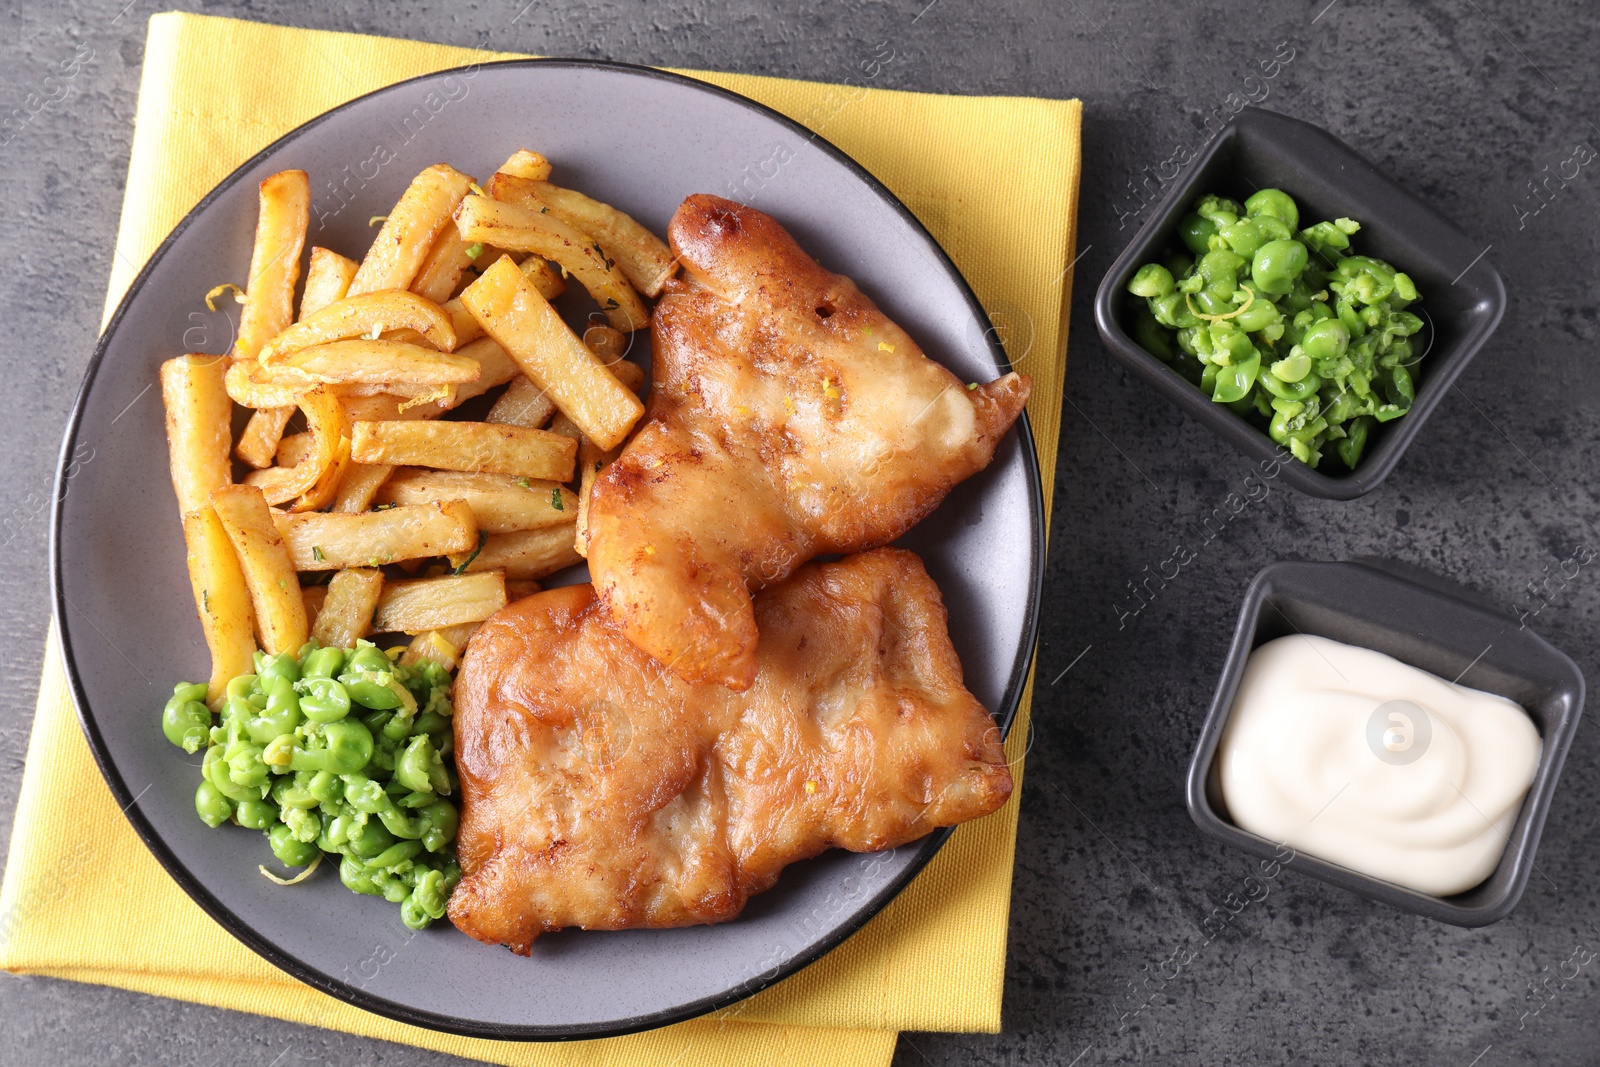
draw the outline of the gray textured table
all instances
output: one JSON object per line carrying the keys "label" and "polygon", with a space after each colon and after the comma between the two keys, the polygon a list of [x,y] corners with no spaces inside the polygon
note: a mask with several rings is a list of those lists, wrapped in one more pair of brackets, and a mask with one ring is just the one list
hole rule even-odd
{"label": "gray textured table", "polygon": [[[1255,868],[1251,859],[1199,837],[1182,806],[1182,777],[1246,583],[1267,560],[1380,553],[1427,566],[1477,588],[1508,609],[1583,547],[1600,545],[1600,506],[1589,473],[1600,425],[1595,284],[1600,173],[1591,165],[1537,199],[1531,189],[1585,143],[1600,146],[1600,93],[1594,81],[1600,10],[1574,2],[1312,0],[1243,15],[1238,4],[832,0],[761,6],[712,0],[591,4],[331,1],[318,7],[218,0],[205,13],[516,50],[826,80],[851,77],[862,48],[886,41],[895,54],[877,84],[918,91],[1082,97],[1085,110],[1080,250],[1033,743],[1022,805],[1003,1034],[903,1036],[896,1064],[1025,1063],[1593,1064],[1600,1059],[1600,968],[1547,984],[1580,943],[1600,949],[1599,725],[1592,710],[1574,745],[1524,903],[1508,920],[1482,931],[1457,930],[1386,910],[1287,871],[1170,983],[1151,976]],[[1358,503],[1316,502],[1279,487],[1238,515],[1156,599],[1118,628],[1127,585],[1242,484],[1249,464],[1126,375],[1097,342],[1089,311],[1093,287],[1144,215],[1139,187],[1180,146],[1197,147],[1203,120],[1233,94],[1326,125],[1425,195],[1486,246],[1510,293],[1500,332],[1443,403],[1388,483]],[[64,0],[5,12],[0,109],[20,108],[0,131],[0,188],[11,253],[0,287],[8,418],[0,422],[0,535],[14,563],[0,577],[0,666],[9,696],[0,710],[0,827],[11,823],[46,629],[45,516],[59,433],[91,351],[120,207],[149,2]],[[92,986],[0,976],[0,1064],[443,1064],[454,1060],[383,1043]],[[1600,578],[1588,566],[1556,593],[1530,622],[1600,680]],[[94,56],[35,114],[26,98],[84,45]],[[1294,56],[1263,81],[1259,61]]]}

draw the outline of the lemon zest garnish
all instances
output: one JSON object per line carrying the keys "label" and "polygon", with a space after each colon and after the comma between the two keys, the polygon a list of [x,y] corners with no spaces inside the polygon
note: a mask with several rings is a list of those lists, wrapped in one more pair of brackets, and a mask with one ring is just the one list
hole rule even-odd
{"label": "lemon zest garnish", "polygon": [[823,379],[822,388],[824,395],[830,399],[838,399],[840,396],[840,391],[833,384],[831,378]]}
{"label": "lemon zest garnish", "polygon": [[749,415],[749,408],[743,405],[735,405],[734,409],[737,414],[744,415]]}
{"label": "lemon zest garnish", "polygon": [[302,872],[290,879],[284,879],[274,874],[263,865],[258,865],[258,869],[263,876],[280,886],[293,886],[309,877],[320,865],[324,854],[320,850],[316,857]]}
{"label": "lemon zest garnish", "polygon": [[246,293],[233,283],[223,283],[214,287],[205,294],[205,303],[209,310],[214,311],[218,310],[214,300],[226,290],[233,290],[235,301],[242,304],[246,302]]}
{"label": "lemon zest garnish", "polygon": [[813,780],[809,780],[804,783],[804,789],[807,794],[816,794],[818,787],[818,783]]}
{"label": "lemon zest garnish", "polygon": [[644,551],[646,555],[655,555],[655,550],[653,545],[648,545],[648,544],[644,546]]}
{"label": "lemon zest garnish", "polygon": [[387,222],[388,216],[386,215],[377,215],[369,217],[368,224],[369,228],[380,222]]}
{"label": "lemon zest garnish", "polygon": [[895,353],[895,346],[887,342],[882,342],[880,341],[877,346],[878,351],[886,351],[891,353]]}
{"label": "lemon zest garnish", "polygon": [[1190,294],[1185,293],[1185,303],[1188,310],[1199,319],[1210,322],[1224,321],[1236,317],[1250,308],[1254,301],[1256,293],[1252,290],[1246,289],[1249,297],[1243,306],[1229,313],[1213,316],[1198,311],[1193,305],[1190,298]]}

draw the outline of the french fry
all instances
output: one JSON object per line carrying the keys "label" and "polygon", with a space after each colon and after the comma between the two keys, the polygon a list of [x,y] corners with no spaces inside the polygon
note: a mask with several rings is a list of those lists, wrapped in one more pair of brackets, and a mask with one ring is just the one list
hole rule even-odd
{"label": "french fry", "polygon": [[402,666],[415,667],[427,662],[434,662],[446,671],[453,671],[458,664],[460,649],[441,636],[440,631],[431,629],[417,634],[409,644],[399,660]]}
{"label": "french fry", "polygon": [[587,440],[581,428],[564,413],[558,412],[552,420],[547,428],[549,432],[568,437],[575,441],[580,442]]}
{"label": "french fry", "polygon": [[487,618],[506,604],[504,577],[498,571],[465,575],[389,582],[384,589],[373,620],[373,631],[415,633],[479,621]]}
{"label": "french fry", "polygon": [[250,595],[234,546],[215,510],[208,503],[184,515],[183,522],[187,554],[187,567],[201,625],[213,661],[206,701],[215,708],[224,700],[226,684],[238,675],[251,673],[256,646]]}
{"label": "french fry", "polygon": [[250,600],[261,647],[270,654],[298,651],[310,634],[299,582],[289,551],[260,489],[247,485],[226,485],[215,490],[210,501],[234,548]]}
{"label": "french fry", "polygon": [[531,180],[543,180],[548,178],[552,169],[548,159],[541,154],[527,149],[519,149],[497,171]]}
{"label": "french fry", "polygon": [[382,572],[374,568],[354,568],[338,571],[329,583],[327,596],[312,632],[312,638],[325,647],[352,648],[358,638],[363,638],[370,632],[372,619],[384,585]]}
{"label": "french fry", "polygon": [[358,263],[328,249],[314,246],[311,251],[302,297],[299,321],[303,320],[321,309],[344,299],[359,267]]}
{"label": "french fry", "polygon": [[461,302],[458,296],[443,303],[440,308],[450,317],[457,339],[458,347],[485,336],[482,327]]}
{"label": "french fry", "polygon": [[480,626],[481,622],[470,622],[446,627],[442,627],[436,630],[442,637],[458,649],[464,651],[471,637]]}
{"label": "french fry", "polygon": [[[554,260],[575,276],[600,306],[613,326],[629,332],[648,325],[648,312],[624,274],[600,250],[593,238],[550,214],[540,214],[538,204],[529,205],[507,201],[522,180],[506,175],[496,175],[490,186],[495,198],[471,197],[464,199],[456,213],[456,224],[464,239],[489,243]],[[502,265],[498,262],[490,266],[490,272]]]}
{"label": "french fry", "polygon": [[471,551],[478,543],[477,525],[469,506],[460,500],[441,503],[405,506],[365,513],[319,512],[280,514],[274,516],[289,558],[299,571],[339,570],[362,567],[373,567],[396,561]]}
{"label": "french fry", "polygon": [[264,367],[283,362],[293,353],[334,342],[369,337],[376,332],[412,330],[434,348],[443,352],[453,351],[457,343],[451,317],[435,303],[411,292],[387,290],[348,297],[325,306],[279,334],[261,346],[258,358]]}
{"label": "french fry", "polygon": [[609,259],[613,259],[635,289],[650,297],[658,296],[667,280],[677,271],[678,263],[665,242],[625,213],[578,192],[557,186],[543,180],[532,180],[524,189],[554,215],[594,238]]}
{"label": "french fry", "polygon": [[299,395],[315,387],[316,383],[306,376],[287,368],[270,369],[261,367],[257,360],[236,360],[227,369],[224,379],[225,388],[230,399],[244,407],[261,409],[298,406]]}
{"label": "french fry", "polygon": [[507,579],[506,584],[508,602],[514,602],[542,591],[542,586],[540,582],[532,580],[516,579]]}
{"label": "french fry", "polygon": [[332,511],[344,513],[360,513],[369,510],[377,491],[392,474],[396,467],[385,465],[364,464],[351,462],[345,471],[332,506]]}
{"label": "french fry", "polygon": [[443,470],[482,471],[559,482],[571,481],[577,442],[544,431],[507,425],[465,422],[386,421],[353,423],[352,456],[357,462],[430,467]]}
{"label": "french fry", "polygon": [[353,384],[437,386],[475,381],[480,375],[479,363],[472,359],[402,342],[361,339],[334,341],[297,351],[288,357],[286,365],[323,384]]}
{"label": "french fry", "polygon": [[626,360],[626,356],[631,347],[631,336],[611,327],[596,324],[586,328],[582,338],[585,345],[602,365],[626,387],[637,395],[641,392],[645,383],[645,373],[643,368]]}
{"label": "french fry", "polygon": [[301,587],[301,594],[307,616],[308,624],[314,633],[317,620],[326,601],[329,586],[323,584]]}
{"label": "french fry", "polygon": [[435,164],[422,171],[411,183],[389,214],[349,287],[349,296],[390,289],[409,289],[437,237],[450,223],[453,212],[473,184],[470,177],[445,164]]}
{"label": "french fry", "polygon": [[595,443],[585,438],[579,445],[578,461],[580,480],[575,528],[575,551],[587,558],[587,539],[589,504],[594,483],[600,472],[621,454],[622,447],[608,451],[600,449]]}
{"label": "french fry", "polygon": [[555,406],[543,390],[530,379],[520,374],[509,383],[506,390],[491,408],[486,417],[487,422],[538,428],[545,426],[555,412]]}
{"label": "french fry", "polygon": [[308,431],[286,436],[281,439],[275,454],[276,464],[281,467],[291,467],[297,465],[314,454],[316,447],[316,436]]}
{"label": "french fry", "polygon": [[488,535],[477,557],[468,562],[465,554],[450,557],[454,566],[465,564],[465,573],[502,570],[508,579],[526,580],[543,578],[581,560],[576,551],[573,523],[532,530]]}
{"label": "french fry", "polygon": [[461,300],[490,334],[552,401],[602,447],[609,449],[619,445],[643,414],[643,406],[636,396],[600,365],[592,353],[566,325],[552,306],[534,289],[516,268],[501,260],[462,293]]}
{"label": "french fry", "polygon": [[[530,256],[517,266],[538,292],[548,300],[554,300],[566,291],[566,283],[562,277],[542,256]],[[484,269],[493,263],[484,263]]]}
{"label": "french fry", "polygon": [[594,324],[587,326],[582,336],[583,342],[599,359],[602,364],[608,367],[625,359],[631,346],[631,335],[606,325]]}
{"label": "french fry", "polygon": [[454,226],[447,226],[441,231],[411,286],[411,291],[437,304],[442,304],[451,297],[466,272],[483,252],[482,246],[477,246],[476,255],[469,254],[472,244],[464,240]]}
{"label": "french fry", "polygon": [[[559,274],[541,257],[531,255],[518,267],[546,300],[554,300],[565,292],[566,284]],[[457,338],[458,351],[463,346],[484,336],[484,328],[456,296],[441,304],[441,309],[449,316]],[[485,252],[477,261],[478,267],[485,269],[499,258],[491,259]]]}
{"label": "french fry", "polygon": [[226,357],[215,355],[186,355],[163,362],[160,374],[171,475],[181,514],[186,514],[208,503],[212,490],[232,482],[230,457],[232,411],[225,385]]}
{"label": "french fry", "polygon": [[252,467],[260,469],[272,465],[274,453],[280,448],[284,430],[296,409],[293,405],[260,409],[253,412],[235,448],[235,455]]}
{"label": "french fry", "polygon": [[481,531],[497,533],[570,523],[578,507],[578,498],[556,482],[514,478],[506,475],[409,468],[398,472],[384,484],[377,497],[381,502],[401,504],[420,504],[462,499],[469,505]]}
{"label": "french fry", "polygon": [[310,432],[314,435],[315,449],[306,460],[292,467],[275,467],[254,471],[246,476],[245,483],[262,489],[268,503],[276,505],[294,500],[293,511],[313,510],[327,505],[333,498],[342,464],[349,459],[349,424],[339,399],[324,387],[300,395],[298,405],[305,414]]}
{"label": "french fry", "polygon": [[261,346],[294,322],[293,296],[299,275],[299,261],[308,224],[311,198],[308,175],[302,170],[287,170],[270,176],[259,185],[259,212],[245,300],[233,352],[236,358],[253,359]]}

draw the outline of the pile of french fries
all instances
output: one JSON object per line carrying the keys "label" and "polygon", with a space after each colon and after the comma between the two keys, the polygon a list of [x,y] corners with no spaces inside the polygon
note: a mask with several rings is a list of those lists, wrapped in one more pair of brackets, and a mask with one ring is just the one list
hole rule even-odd
{"label": "pile of french fries", "polygon": [[[183,519],[190,581],[213,662],[208,698],[217,705],[232,677],[251,672],[255,650],[296,653],[308,639],[343,648],[376,633],[412,635],[404,660],[432,659],[453,670],[473,628],[509,601],[538,590],[538,580],[577,561],[585,552],[586,504],[595,476],[618,452],[642,415],[643,369],[625,360],[630,334],[650,322],[645,298],[657,296],[678,267],[666,245],[625,213],[549,182],[550,163],[536,152],[520,150],[483,186],[446,164],[431,165],[411,182],[360,262],[313,246],[296,317],[295,298],[310,212],[309,176],[294,169],[260,183],[260,210],[247,288],[234,291],[243,306],[236,343],[229,355],[183,355],[160,367],[172,477]],[[551,304],[572,278],[589,293],[607,320],[575,335]],[[439,419],[471,398],[502,389],[483,422]],[[236,403],[252,412],[236,442],[231,434]],[[306,428],[289,433],[298,414]]]}

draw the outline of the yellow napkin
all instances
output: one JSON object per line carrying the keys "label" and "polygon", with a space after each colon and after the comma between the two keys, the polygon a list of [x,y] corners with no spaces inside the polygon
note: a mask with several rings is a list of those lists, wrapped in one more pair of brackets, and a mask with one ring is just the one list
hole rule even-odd
{"label": "yellow napkin", "polygon": [[[11,971],[94,982],[378,1037],[501,1064],[590,1065],[671,1062],[682,1066],[779,1062],[887,1064],[899,1029],[993,1031],[999,1027],[1018,792],[1001,812],[962,828],[898,899],[835,952],[769,990],[712,1016],[638,1035],[585,1042],[528,1044],[453,1037],[401,1024],[346,1005],[290,978],[242,946],[188,899],[137,839],[99,775],[75,720],[52,629],[0,901],[0,965]],[[809,124],[865,165],[909,205],[954,259],[994,317],[1016,363],[1036,378],[1030,407],[1049,507],[1058,437],[1079,170],[1080,103],[1015,98],[957,98],[698,72],[694,76],[750,96]],[[241,162],[291,128],[357,95],[429,71],[507,56],[428,44],[168,13],[151,18],[123,213],[106,306],[109,315],[142,264],[187,210]],[[1029,723],[1026,698],[1007,747],[1018,781]]]}

